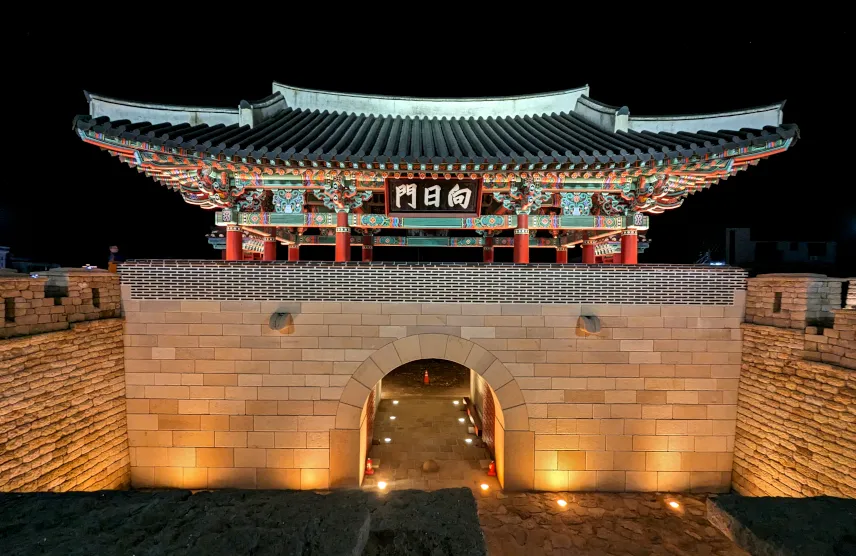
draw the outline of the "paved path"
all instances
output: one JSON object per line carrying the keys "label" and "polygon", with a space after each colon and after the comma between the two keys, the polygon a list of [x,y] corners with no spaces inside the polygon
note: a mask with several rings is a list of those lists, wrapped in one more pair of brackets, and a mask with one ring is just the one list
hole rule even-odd
{"label": "paved path", "polygon": [[[385,481],[391,490],[409,489],[434,490],[442,488],[468,487],[480,494],[480,484],[487,484],[490,491],[498,490],[499,485],[495,477],[487,477],[487,470],[490,456],[479,438],[468,433],[467,424],[458,420],[466,415],[462,405],[454,405],[453,401],[461,398],[443,398],[401,398],[396,406],[391,399],[382,399],[376,414],[373,437],[379,440],[381,444],[372,446],[369,456],[378,467],[376,474],[364,480],[363,489],[374,489],[379,481]],[[435,472],[423,472],[422,465],[428,459],[436,461],[440,469]],[[390,438],[390,443],[385,443],[384,438]]]}
{"label": "paved path", "polygon": [[[544,493],[506,494],[492,491],[487,494],[477,495],[480,521],[487,542],[489,556],[586,555],[628,555],[632,556],[655,555],[726,555],[743,556],[747,555],[706,521],[704,495],[683,495],[665,496],[661,494],[631,493],[614,494],[600,493]],[[674,510],[666,504],[675,500],[681,506]],[[556,502],[561,498],[569,503],[562,509]]]}

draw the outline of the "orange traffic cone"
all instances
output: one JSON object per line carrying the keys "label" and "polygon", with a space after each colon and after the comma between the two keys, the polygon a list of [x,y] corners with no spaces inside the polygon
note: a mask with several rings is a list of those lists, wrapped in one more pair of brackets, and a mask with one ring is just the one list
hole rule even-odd
{"label": "orange traffic cone", "polygon": [[488,476],[496,476],[496,469],[495,462],[491,461],[489,465],[488,472]]}
{"label": "orange traffic cone", "polygon": [[429,385],[430,382],[428,370],[426,369],[424,373],[423,380],[424,385]]}
{"label": "orange traffic cone", "polygon": [[374,474],[374,470],[372,466],[372,462],[371,458],[367,458],[366,465],[365,475],[372,475]]}

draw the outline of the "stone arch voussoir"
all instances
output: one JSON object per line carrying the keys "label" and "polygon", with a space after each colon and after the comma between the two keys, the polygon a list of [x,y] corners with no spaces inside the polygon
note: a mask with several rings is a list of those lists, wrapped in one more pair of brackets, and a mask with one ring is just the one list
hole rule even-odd
{"label": "stone arch voussoir", "polygon": [[441,334],[420,334],[401,338],[377,350],[359,366],[344,388],[336,415],[336,429],[359,429],[362,410],[370,391],[379,380],[403,364],[420,359],[443,359],[466,366],[481,375],[494,391],[503,413],[506,431],[529,431],[528,411],[519,385],[503,363],[487,350],[467,339]]}

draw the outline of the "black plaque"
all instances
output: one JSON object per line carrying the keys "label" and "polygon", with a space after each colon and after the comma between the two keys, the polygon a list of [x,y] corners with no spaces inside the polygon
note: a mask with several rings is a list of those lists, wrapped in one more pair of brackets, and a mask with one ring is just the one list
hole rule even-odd
{"label": "black plaque", "polygon": [[387,178],[387,214],[433,215],[464,214],[478,214],[480,201],[480,179],[429,179]]}

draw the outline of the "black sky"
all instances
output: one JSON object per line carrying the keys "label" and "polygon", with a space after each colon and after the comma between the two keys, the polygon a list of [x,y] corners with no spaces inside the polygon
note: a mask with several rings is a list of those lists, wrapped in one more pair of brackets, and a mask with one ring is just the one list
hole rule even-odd
{"label": "black sky", "polygon": [[[839,241],[839,275],[856,275],[856,202],[848,166],[856,148],[845,78],[852,68],[846,53],[853,51],[852,35],[832,30],[811,40],[794,41],[785,48],[781,37],[745,36],[680,55],[664,55],[675,50],[674,36],[665,38],[662,46],[647,40],[645,51],[607,54],[599,44],[588,50],[575,43],[546,57],[525,58],[527,64],[503,57],[468,67],[472,56],[449,54],[440,61],[412,59],[375,65],[372,59],[327,59],[321,52],[272,56],[227,49],[217,52],[152,48],[122,49],[80,40],[74,33],[22,31],[7,70],[14,79],[18,100],[7,105],[6,156],[18,160],[8,165],[0,208],[0,245],[10,246],[15,255],[66,265],[103,264],[109,244],[119,244],[128,258],[213,258],[216,254],[203,237],[213,223],[213,213],[184,203],[180,197],[78,138],[71,130],[73,116],[89,112],[82,90],[124,99],[150,102],[229,107],[269,95],[272,80],[296,86],[347,92],[425,96],[493,96],[543,92],[590,85],[592,98],[614,105],[627,105],[634,115],[699,113],[753,107],[786,99],[785,122],[799,124],[802,138],[789,150],[689,198],[680,209],[651,217],[651,249],[640,258],[644,262],[692,263],[706,244],[722,243],[725,227],[753,227],[753,234],[763,239]],[[376,258],[451,258],[449,251],[376,250]],[[497,250],[497,260],[511,259],[510,250]],[[333,250],[321,250],[311,256],[332,258]],[[481,257],[474,250],[453,257]],[[170,44],[168,35],[155,44]]]}

